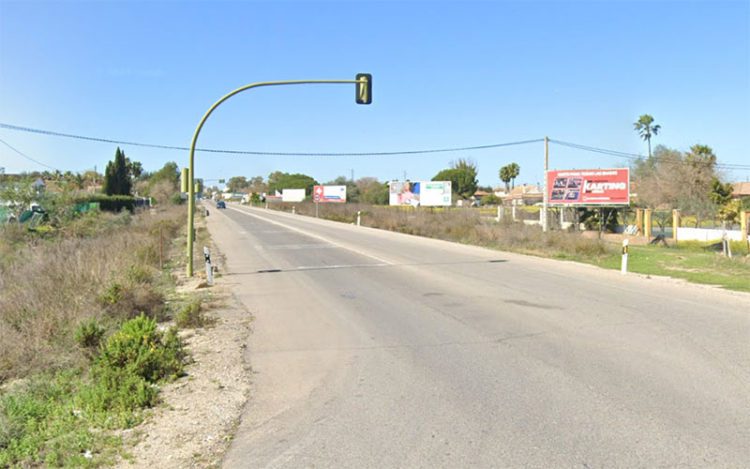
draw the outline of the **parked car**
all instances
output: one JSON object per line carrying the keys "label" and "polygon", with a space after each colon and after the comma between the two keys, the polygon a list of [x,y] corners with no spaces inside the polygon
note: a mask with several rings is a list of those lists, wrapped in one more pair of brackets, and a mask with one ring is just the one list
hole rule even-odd
{"label": "parked car", "polygon": [[217,200],[216,207],[218,209],[225,209],[226,207],[225,201],[221,200],[219,200],[218,202]]}

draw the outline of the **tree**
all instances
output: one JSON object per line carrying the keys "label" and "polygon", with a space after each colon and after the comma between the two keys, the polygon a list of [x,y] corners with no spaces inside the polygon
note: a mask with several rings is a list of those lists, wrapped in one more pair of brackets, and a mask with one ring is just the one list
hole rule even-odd
{"label": "tree", "polygon": [[716,158],[709,146],[695,144],[686,154],[660,145],[655,148],[652,158],[638,160],[633,167],[633,182],[639,205],[655,209],[679,209],[685,214],[695,215],[697,227],[702,219],[713,217],[717,212],[718,206],[712,195],[715,181],[719,179],[715,166]]}
{"label": "tree", "polygon": [[130,173],[124,152],[118,147],[113,161],[108,162],[105,172],[104,183],[104,192],[108,195],[130,195],[132,187]]}
{"label": "tree", "polygon": [[499,171],[499,177],[502,182],[504,182],[505,186],[506,193],[510,193],[510,182],[512,178],[510,173],[510,169],[507,165],[502,167],[501,167]]}
{"label": "tree", "polygon": [[235,176],[234,177],[230,177],[227,183],[227,189],[231,192],[240,192],[248,188],[249,184],[245,176]]}
{"label": "tree", "polygon": [[514,189],[514,183],[515,179],[520,173],[520,166],[516,163],[511,163],[507,165],[502,167],[499,172],[500,179],[505,183],[506,188],[506,192],[510,191],[511,187],[509,184],[512,180],[512,186]]}
{"label": "tree", "polygon": [[284,189],[305,189],[307,197],[311,195],[314,185],[318,184],[316,180],[310,176],[298,173],[293,174],[277,171],[270,174],[268,178],[268,192],[272,193],[276,191],[280,192]]}
{"label": "tree", "polygon": [[173,185],[176,190],[179,186],[180,172],[178,165],[174,162],[167,162],[162,168],[148,176],[148,179],[150,183],[154,184],[160,181],[166,181]]}
{"label": "tree", "polygon": [[264,180],[263,176],[256,176],[249,179],[248,184],[248,188],[251,192],[256,193],[265,193],[268,189],[268,187]]}
{"label": "tree", "polygon": [[510,169],[511,181],[511,187],[514,188],[515,184],[515,179],[519,176],[520,172],[520,167],[517,163],[513,162],[508,165]]}
{"label": "tree", "polygon": [[640,116],[638,120],[634,124],[634,128],[639,134],[643,140],[647,141],[648,145],[648,155],[650,159],[652,155],[651,148],[651,139],[653,135],[657,135],[661,127],[660,125],[653,125],[654,119],[651,115],[645,114]]}
{"label": "tree", "polygon": [[477,164],[470,160],[461,158],[455,162],[451,162],[451,168],[440,171],[436,176],[431,179],[434,181],[451,181],[452,192],[465,199],[470,198],[476,192],[478,183],[477,178]]}
{"label": "tree", "polygon": [[137,161],[132,161],[128,158],[126,158],[126,163],[131,176],[134,179],[138,179],[143,173],[143,168],[141,162]]}
{"label": "tree", "polygon": [[360,196],[360,202],[368,204],[381,205],[387,205],[389,202],[389,187],[388,183],[382,183],[377,178],[369,177],[364,177],[357,180],[356,183]]}

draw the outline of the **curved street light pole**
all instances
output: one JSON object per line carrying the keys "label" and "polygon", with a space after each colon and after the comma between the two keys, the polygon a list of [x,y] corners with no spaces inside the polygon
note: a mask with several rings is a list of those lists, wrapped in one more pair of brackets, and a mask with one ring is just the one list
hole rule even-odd
{"label": "curved street light pole", "polygon": [[295,80],[281,81],[259,82],[246,85],[236,89],[222,97],[211,106],[201,119],[196,129],[191,142],[189,160],[188,195],[188,216],[187,239],[187,253],[188,257],[187,268],[187,277],[193,277],[193,255],[194,233],[195,190],[194,181],[194,157],[195,149],[198,137],[203,126],[208,118],[218,106],[233,96],[244,91],[254,88],[268,86],[315,84],[365,84],[369,77],[360,79],[358,74],[357,79],[351,80]]}

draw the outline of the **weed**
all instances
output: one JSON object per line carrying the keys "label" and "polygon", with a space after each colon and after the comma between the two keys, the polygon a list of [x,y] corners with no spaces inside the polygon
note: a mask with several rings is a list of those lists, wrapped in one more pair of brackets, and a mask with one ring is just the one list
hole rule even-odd
{"label": "weed", "polygon": [[205,326],[207,322],[203,312],[200,300],[194,300],[181,308],[175,316],[175,323],[180,328],[197,328]]}
{"label": "weed", "polygon": [[123,286],[117,282],[113,282],[100,294],[99,299],[100,303],[105,306],[114,305],[121,301],[122,295]]}
{"label": "weed", "polygon": [[105,332],[105,328],[100,325],[96,319],[90,319],[81,323],[76,330],[75,335],[75,339],[78,345],[91,353],[91,352],[99,347]]}

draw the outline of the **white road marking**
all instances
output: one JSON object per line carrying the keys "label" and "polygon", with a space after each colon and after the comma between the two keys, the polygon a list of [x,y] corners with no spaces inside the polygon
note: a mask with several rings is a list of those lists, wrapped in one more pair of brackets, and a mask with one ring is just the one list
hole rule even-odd
{"label": "white road marking", "polygon": [[293,270],[314,270],[331,269],[350,268],[373,267],[377,267],[388,266],[388,264],[377,263],[379,264],[347,264],[333,265],[311,266],[298,266]]}
{"label": "white road marking", "polygon": [[325,237],[270,219],[250,213],[244,210],[228,206],[227,208],[238,212],[245,215],[279,226],[283,227],[287,229],[325,242],[355,253],[375,260],[384,265],[393,265],[394,263],[382,258],[362,251],[353,247],[341,244],[333,241]]}

